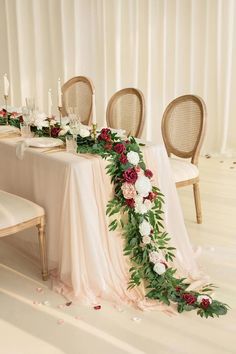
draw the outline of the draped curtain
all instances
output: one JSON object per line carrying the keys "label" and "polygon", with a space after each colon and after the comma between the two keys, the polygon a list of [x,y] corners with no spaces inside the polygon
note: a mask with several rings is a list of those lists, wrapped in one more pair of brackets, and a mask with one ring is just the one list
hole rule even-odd
{"label": "draped curtain", "polygon": [[[54,114],[57,109],[56,87],[58,76],[63,82],[76,75],[90,76],[95,86],[97,115],[99,126],[105,125],[105,113],[108,100],[115,91],[125,87],[137,87],[143,91],[146,101],[146,115],[147,121],[144,135],[149,140],[159,141],[161,120],[164,109],[171,100],[180,95],[190,93],[201,96],[206,102],[208,114],[207,125],[207,134],[203,151],[230,154],[236,151],[236,108],[234,94],[236,90],[236,51],[236,0],[0,0],[1,18],[0,45],[1,50],[0,61],[0,75],[6,72],[10,80],[10,101],[13,106],[23,105],[26,96],[35,96],[39,110],[47,111],[47,92],[50,87],[53,93]],[[3,86],[0,81],[0,101],[3,96]]]}

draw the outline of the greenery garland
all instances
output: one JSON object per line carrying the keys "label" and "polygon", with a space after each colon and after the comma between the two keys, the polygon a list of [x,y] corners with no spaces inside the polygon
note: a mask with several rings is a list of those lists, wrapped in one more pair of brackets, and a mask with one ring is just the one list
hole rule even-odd
{"label": "greenery garland", "polygon": [[[106,128],[102,130],[95,141],[90,134],[88,137],[77,136],[77,152],[82,153],[98,154],[109,162],[106,168],[114,187],[114,198],[107,203],[106,215],[114,218],[109,225],[109,230],[113,231],[120,227],[125,241],[124,255],[129,256],[131,262],[129,288],[137,286],[143,282],[147,290],[146,297],[167,304],[176,303],[178,312],[196,310],[198,315],[205,318],[223,315],[227,313],[229,306],[214,299],[210,295],[214,287],[214,284],[207,284],[198,291],[188,291],[189,284],[185,278],[177,278],[175,274],[177,270],[167,264],[173,261],[175,248],[169,246],[170,237],[165,231],[163,225],[163,195],[157,187],[151,185],[152,172],[146,167],[140,147],[135,138],[123,139],[109,129]],[[65,136],[70,134],[70,129],[65,130],[63,137],[59,134],[62,129],[57,123],[53,128],[55,133],[53,136],[65,140]],[[15,118],[14,114],[8,114],[8,123],[19,128],[22,117]],[[39,129],[32,127],[31,129],[39,136],[48,136],[53,132],[47,128]],[[0,125],[6,124],[6,111],[0,114]]]}
{"label": "greenery garland", "polygon": [[124,255],[129,256],[132,264],[130,270],[130,279],[128,289],[140,285],[143,281],[147,290],[146,297],[167,304],[176,303],[178,312],[196,310],[201,317],[211,317],[225,315],[228,310],[229,306],[214,299],[208,294],[214,289],[214,284],[208,284],[202,287],[200,291],[188,291],[189,284],[185,278],[179,278],[175,277],[176,270],[167,264],[174,259],[174,248],[168,245],[170,238],[164,230],[163,223],[163,195],[157,187],[153,186],[149,191],[152,172],[146,168],[140,146],[133,137],[126,140],[119,138],[116,133],[112,133],[110,129],[102,129],[96,141],[91,138],[82,138],[78,135],[77,141],[78,145],[77,152],[99,154],[109,162],[106,168],[114,187],[114,198],[108,202],[106,212],[109,217],[116,216],[109,226],[110,232],[121,227],[125,242]]}

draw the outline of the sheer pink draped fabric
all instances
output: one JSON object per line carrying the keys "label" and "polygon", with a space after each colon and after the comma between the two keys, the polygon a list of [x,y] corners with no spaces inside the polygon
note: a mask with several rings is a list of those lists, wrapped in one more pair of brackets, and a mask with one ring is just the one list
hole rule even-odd
{"label": "sheer pink draped fabric", "polygon": [[[5,167],[0,176],[0,188],[27,198],[37,203],[45,208],[47,216],[47,230],[49,266],[52,271],[53,288],[71,300],[92,305],[102,300],[106,300],[115,304],[124,303],[131,303],[142,309],[157,307],[165,310],[166,307],[144,299],[145,291],[144,287],[127,290],[129,275],[128,270],[130,266],[129,258],[123,256],[123,242],[120,230],[113,232],[108,231],[109,218],[105,214],[107,201],[113,196],[113,187],[105,171],[106,161],[97,156],[87,155],[75,155],[64,152],[44,153],[39,149],[26,149],[23,161],[16,158],[15,139],[0,140],[0,154],[1,164]],[[197,286],[206,280],[197,266],[194,255],[186,230],[176,190],[165,149],[162,145],[151,145],[144,148],[145,161],[147,165],[154,173],[153,183],[160,187],[165,196],[165,225],[172,238],[172,243],[177,249],[176,257],[173,266],[178,268],[178,275],[188,277],[192,282],[192,287]],[[23,236],[19,238],[15,237],[13,242],[17,245],[30,253],[29,241]]]}

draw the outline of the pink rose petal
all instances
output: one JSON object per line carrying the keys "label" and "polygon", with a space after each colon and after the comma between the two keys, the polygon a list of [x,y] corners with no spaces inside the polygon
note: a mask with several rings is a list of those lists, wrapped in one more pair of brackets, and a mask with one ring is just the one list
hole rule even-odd
{"label": "pink rose petal", "polygon": [[37,287],[36,290],[37,292],[42,293],[43,292],[43,288],[41,287]]}
{"label": "pink rose petal", "polygon": [[57,306],[57,307],[61,309],[65,308],[65,304],[61,304]]}
{"label": "pink rose petal", "polygon": [[60,325],[64,324],[64,320],[63,319],[59,319],[57,322],[58,325]]}

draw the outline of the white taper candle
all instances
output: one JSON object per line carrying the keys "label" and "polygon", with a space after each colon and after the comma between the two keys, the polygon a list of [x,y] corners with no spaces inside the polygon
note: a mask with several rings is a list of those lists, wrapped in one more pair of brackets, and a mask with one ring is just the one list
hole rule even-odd
{"label": "white taper candle", "polygon": [[51,89],[49,89],[48,92],[48,118],[51,118],[52,116],[52,96]]}
{"label": "white taper candle", "polygon": [[61,85],[61,81],[59,77],[58,79],[58,84],[57,88],[58,98],[58,107],[62,107],[62,96]]}
{"label": "white taper candle", "polygon": [[95,98],[95,94],[93,94],[92,97],[92,124],[96,124],[96,107]]}
{"label": "white taper candle", "polygon": [[6,72],[3,77],[4,83],[4,95],[7,96],[8,96],[9,90],[9,81],[7,77],[7,76]]}

